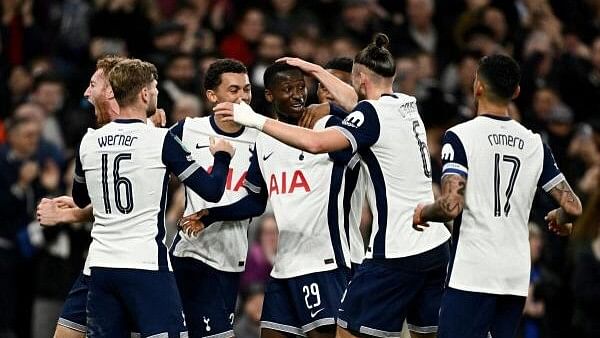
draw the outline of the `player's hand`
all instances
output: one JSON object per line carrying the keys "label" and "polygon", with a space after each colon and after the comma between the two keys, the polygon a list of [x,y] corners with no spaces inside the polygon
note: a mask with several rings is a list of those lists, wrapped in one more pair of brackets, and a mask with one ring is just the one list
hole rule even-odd
{"label": "player's hand", "polygon": [[180,228],[187,236],[192,237],[196,237],[205,227],[202,221],[202,217],[208,215],[208,210],[203,209],[198,212],[184,217],[179,220],[178,224],[178,228]]}
{"label": "player's hand", "polygon": [[156,127],[165,127],[167,122],[166,111],[165,113],[164,109],[158,108],[155,113],[149,119],[152,124]]}
{"label": "player's hand", "polygon": [[423,229],[429,227],[428,223],[422,221],[421,214],[422,216],[422,211],[425,205],[424,203],[419,203],[415,209],[413,216],[413,229],[421,232],[425,230]]}
{"label": "player's hand", "polygon": [[312,73],[317,72],[322,69],[322,67],[318,65],[304,60],[299,58],[291,57],[284,57],[277,60],[276,59],[276,63],[283,62],[287,63],[289,65],[294,66],[300,68],[303,72],[308,73]]}
{"label": "player's hand", "polygon": [[232,157],[233,157],[235,153],[235,149],[231,143],[225,140],[220,138],[216,138],[211,136],[209,139],[210,144],[209,148],[212,155],[214,156],[217,152],[222,151],[226,152]]}
{"label": "player's hand", "polygon": [[557,235],[562,236],[568,236],[572,233],[573,223],[559,224],[558,219],[558,209],[554,209],[545,216],[545,220],[548,222],[548,226],[549,230]]}
{"label": "player's hand", "polygon": [[312,129],[317,121],[323,117],[329,114],[328,104],[313,104],[306,108],[298,123],[299,126],[305,128]]}
{"label": "player's hand", "polygon": [[38,205],[36,215],[37,215],[37,219],[41,226],[54,226],[62,222],[59,215],[60,211],[59,203],[53,199],[43,198]]}
{"label": "player's hand", "polygon": [[215,115],[221,117],[223,121],[233,121],[241,125],[260,130],[262,130],[267,118],[253,111],[253,109],[243,101],[238,104],[237,103],[225,102],[217,104],[213,109]]}
{"label": "player's hand", "polygon": [[55,203],[56,202],[59,208],[63,209],[78,208],[73,199],[71,196],[67,196],[63,195],[52,199]]}

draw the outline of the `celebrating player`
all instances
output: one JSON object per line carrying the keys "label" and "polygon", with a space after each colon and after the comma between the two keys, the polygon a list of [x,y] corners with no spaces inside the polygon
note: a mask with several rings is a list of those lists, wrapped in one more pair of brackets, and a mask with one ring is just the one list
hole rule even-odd
{"label": "celebrating player", "polygon": [[348,287],[339,312],[338,335],[342,337],[363,334],[385,337],[399,334],[406,317],[413,337],[434,336],[437,329],[438,313],[448,257],[448,232],[441,224],[425,232],[416,232],[412,227],[412,211],[421,199],[433,201],[430,165],[424,126],[418,113],[415,98],[392,91],[392,85],[395,69],[394,59],[386,47],[390,40],[383,34],[377,34],[373,42],[356,55],[352,71],[352,84],[361,98],[367,98],[358,104],[340,125],[317,131],[295,127],[257,114],[244,105],[222,104],[216,107],[216,112],[241,124],[256,128],[285,143],[312,153],[320,153],[348,149],[360,155],[362,168],[367,176],[367,197],[373,213],[372,233],[365,260],[359,268]]}
{"label": "celebrating player", "polygon": [[217,201],[223,194],[228,166],[234,148],[223,140],[212,141],[211,147],[216,162],[210,176],[198,164],[188,159],[188,153],[177,138],[167,130],[148,127],[145,123],[146,117],[155,113],[157,94],[156,68],[151,64],[137,60],[125,60],[118,63],[109,73],[109,81],[120,109],[119,118],[97,130],[89,130],[83,138],[77,158],[73,190],[74,201],[80,208],[92,203],[95,216],[89,262],[91,270],[87,307],[88,321],[88,337],[115,337],[129,334],[129,318],[144,337],[160,334],[180,334],[186,332],[181,304],[164,242],[164,212],[168,174],[167,169],[178,175],[182,181],[208,200]]}
{"label": "celebrating player", "polygon": [[[249,218],[214,224],[196,236],[191,236],[180,230],[171,248],[171,260],[186,317],[186,322],[190,337],[216,336],[226,338],[233,336],[233,321],[241,271],[244,270],[248,246],[248,232]],[[171,131],[180,138],[196,162],[207,169],[212,163],[212,156],[209,151],[208,137],[222,137],[228,139],[237,150],[231,161],[224,195],[217,203],[208,202],[186,187],[186,203],[184,215],[188,216],[200,210],[211,207],[227,205],[237,202],[247,194],[243,184],[250,162],[250,153],[258,133],[254,129],[242,127],[231,121],[224,122],[218,117],[212,116],[197,118],[188,118],[171,127]],[[211,64],[206,73],[204,83],[206,98],[212,103],[243,101],[250,104],[251,96],[251,89],[246,67],[241,62],[231,59],[220,59]]]}
{"label": "celebrating player", "polygon": [[443,171],[442,194],[433,204],[419,205],[415,210],[413,223],[418,230],[429,221],[442,222],[454,219],[452,253],[448,276],[448,287],[444,294],[441,307],[439,338],[486,338],[489,331],[494,338],[511,338],[515,336],[528,292],[530,268],[530,252],[528,238],[528,222],[531,207],[537,187],[541,187],[559,203],[560,207],[548,213],[546,217],[551,230],[560,235],[567,235],[571,232],[572,222],[581,212],[581,203],[559,170],[548,146],[543,143],[540,137],[509,117],[509,104],[519,93],[520,70],[516,62],[508,56],[494,55],[480,59],[473,87],[478,117],[449,129],[444,136],[442,152]]}

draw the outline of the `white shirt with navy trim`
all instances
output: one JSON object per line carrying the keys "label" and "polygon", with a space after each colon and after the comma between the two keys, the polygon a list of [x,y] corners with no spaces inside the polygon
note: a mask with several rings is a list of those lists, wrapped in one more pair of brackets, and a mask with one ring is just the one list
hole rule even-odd
{"label": "white shirt with navy trim", "polygon": [[[197,163],[193,162],[179,140],[174,137],[168,130],[148,126],[140,120],[116,120],[96,130],[90,129],[82,138],[76,163],[73,196],[77,206],[84,206],[91,201],[94,212],[94,223],[92,231],[92,241],[85,266],[94,267],[125,268],[152,270],[171,269],[165,242],[165,210],[167,199],[168,170],[178,176],[184,183],[193,185],[198,192],[206,192],[205,196],[212,199],[219,198],[223,187],[211,187],[208,175]],[[228,165],[229,161],[223,159],[220,166]]]}
{"label": "white shirt with navy trim", "polygon": [[385,95],[378,99],[361,101],[339,126],[333,126],[347,137],[353,149],[361,158],[361,170],[365,174],[367,199],[373,214],[372,232],[365,258],[397,258],[419,254],[439,246],[448,240],[449,233],[443,224],[434,223],[424,232],[416,232],[412,226],[412,216],[415,208],[420,202],[433,202],[430,158],[426,143],[425,128],[417,110],[415,97],[397,93]]}
{"label": "white shirt with navy trim", "polygon": [[528,237],[528,223],[531,206],[538,186],[548,191],[564,179],[558,168],[548,147],[543,144],[541,138],[515,121],[491,116],[479,116],[472,120],[458,125],[448,130],[444,137],[442,151],[443,175],[461,175],[467,179],[464,211],[454,222],[452,248],[454,257],[449,270],[449,286],[456,289],[485,293],[527,296],[530,270],[530,253]]}
{"label": "white shirt with navy trim", "polygon": [[[176,136],[180,136],[186,148],[190,150],[193,159],[204,168],[210,168],[214,161],[209,149],[209,136],[226,139],[233,145],[236,151],[231,161],[223,197],[216,203],[207,202],[187,187],[185,188],[186,200],[184,216],[209,208],[233,204],[247,195],[244,184],[258,130],[243,127],[238,133],[226,133],[220,130],[214,120],[214,116],[198,118],[186,118],[171,129]],[[230,272],[240,272],[244,270],[248,246],[248,231],[249,219],[235,221],[215,222],[204,230],[196,237],[190,237],[180,230],[174,244],[173,255],[179,257],[188,257],[197,259],[218,270]]]}
{"label": "white shirt with navy trim", "polygon": [[[278,242],[277,251],[271,276],[275,278],[290,278],[312,273],[332,270],[341,266],[350,267],[348,240],[344,230],[343,215],[343,194],[339,192],[344,186],[345,167],[341,165],[335,166],[332,157],[327,154],[311,154],[289,146],[263,133],[257,136],[255,149],[246,180],[246,187],[256,193],[266,188],[278,228]],[[327,121],[322,119],[316,125]]]}

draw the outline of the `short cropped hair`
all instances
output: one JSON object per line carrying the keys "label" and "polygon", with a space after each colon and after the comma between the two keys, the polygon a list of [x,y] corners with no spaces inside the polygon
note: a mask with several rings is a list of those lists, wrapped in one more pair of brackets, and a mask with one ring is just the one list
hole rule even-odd
{"label": "short cropped hair", "polygon": [[265,88],[272,90],[275,84],[274,82],[276,76],[281,73],[294,71],[298,71],[302,73],[301,69],[295,66],[290,65],[284,62],[278,62],[271,65],[266,69],[263,77],[264,83]]}
{"label": "short cropped hair", "polygon": [[326,69],[337,70],[349,73],[353,72],[352,71],[353,61],[351,58],[345,57],[336,57],[327,62],[323,68]]}
{"label": "short cropped hair", "polygon": [[519,84],[521,77],[520,67],[515,60],[508,56],[499,54],[487,56],[480,59],[477,72],[478,76],[487,86],[487,97],[492,101],[503,103],[509,102],[512,98]]}
{"label": "short cropped hair", "polygon": [[246,66],[242,62],[232,59],[227,58],[223,59],[219,59],[212,63],[208,68],[205,75],[204,80],[204,90],[214,90],[222,83],[221,75],[225,73],[247,74],[248,72]]}
{"label": "short cropped hair", "polygon": [[135,102],[136,97],[143,88],[150,85],[153,81],[158,79],[157,69],[153,64],[137,59],[128,59],[122,61],[115,65],[109,73],[109,81],[113,91],[116,100],[120,107],[128,106]]}

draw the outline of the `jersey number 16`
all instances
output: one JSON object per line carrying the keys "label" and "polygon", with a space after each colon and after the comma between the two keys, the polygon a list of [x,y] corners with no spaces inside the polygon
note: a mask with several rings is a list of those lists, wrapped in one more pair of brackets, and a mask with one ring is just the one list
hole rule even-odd
{"label": "jersey number 16", "polygon": [[[113,168],[112,172],[113,178],[113,189],[115,197],[115,204],[117,208],[121,213],[126,214],[130,213],[133,209],[134,204],[133,201],[133,190],[131,181],[127,178],[119,174],[120,161],[131,160],[131,153],[122,153],[115,156],[113,163]],[[108,181],[108,154],[102,154],[102,179],[103,199],[106,213],[108,214],[112,213],[110,199],[110,191]],[[125,202],[124,204],[121,198],[121,187],[123,187],[125,191]]]}

